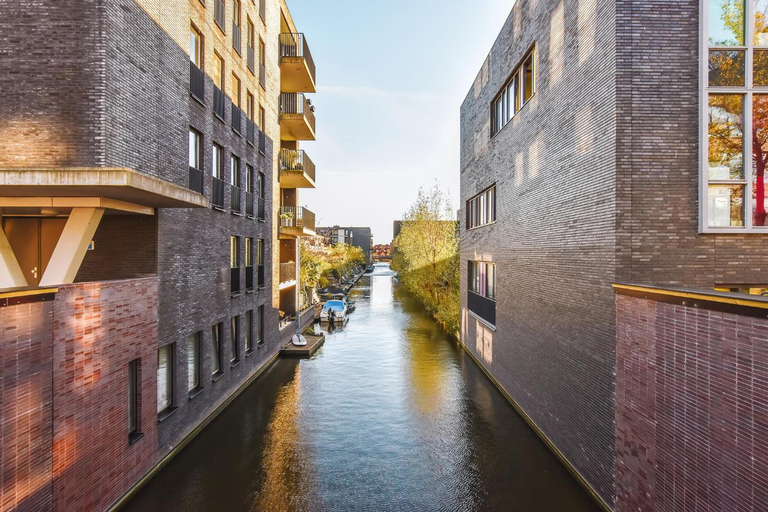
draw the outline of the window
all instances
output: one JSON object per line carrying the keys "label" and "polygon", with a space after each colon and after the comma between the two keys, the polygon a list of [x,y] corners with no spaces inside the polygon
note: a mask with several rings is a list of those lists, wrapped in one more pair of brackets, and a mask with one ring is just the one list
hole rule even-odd
{"label": "window", "polygon": [[266,54],[265,45],[264,41],[260,38],[259,39],[259,60],[260,66],[264,67],[266,64]]}
{"label": "window", "polygon": [[257,239],[256,256],[256,266],[264,266],[264,239]]}
{"label": "window", "polygon": [[223,152],[222,147],[214,143],[212,147],[212,174],[214,178],[221,179],[223,168]]}
{"label": "window", "polygon": [[253,94],[248,90],[246,95],[247,99],[247,116],[249,120],[253,121],[255,118],[255,98]]}
{"label": "window", "polygon": [[233,23],[238,27],[242,26],[241,25],[241,15],[240,0],[233,0]]}
{"label": "window", "polygon": [[219,54],[214,52],[214,74],[213,78],[215,86],[218,87],[223,92],[225,88],[224,77],[224,60]]}
{"label": "window", "polygon": [[245,240],[245,267],[253,267],[253,239],[248,236]]}
{"label": "window", "polygon": [[241,105],[241,82],[238,76],[234,73],[232,73],[231,90],[232,101],[239,109]]}
{"label": "window", "polygon": [[236,155],[231,155],[230,162],[231,169],[230,178],[230,185],[234,187],[240,187],[240,160]]}
{"label": "window", "polygon": [[170,409],[173,403],[173,352],[174,344],[170,344],[158,349],[157,384],[157,405],[158,415]]}
{"label": "window", "polygon": [[266,115],[265,110],[263,107],[259,106],[259,126],[262,132],[265,131],[265,121]]}
{"label": "window", "polygon": [[193,26],[190,27],[190,61],[201,70],[203,66],[202,62],[203,52],[203,41],[202,34]]}
{"label": "window", "polygon": [[254,170],[251,165],[246,165],[245,189],[246,193],[253,193],[253,180]]}
{"label": "window", "polygon": [[188,391],[191,395],[201,388],[201,370],[202,336],[202,331],[188,336],[187,344],[188,379]]}
{"label": "window", "polygon": [[128,424],[129,430],[129,443],[132,443],[139,439],[142,435],[140,431],[140,360],[137,359],[130,362],[128,366],[128,390],[129,412]]}
{"label": "window", "polygon": [[531,98],[535,92],[535,49],[529,52],[512,74],[491,105],[491,121],[492,136],[499,132]]}
{"label": "window", "polygon": [[496,300],[496,265],[492,263],[470,261],[468,264],[468,279],[469,291],[488,299]]}
{"label": "window", "polygon": [[231,363],[235,363],[239,361],[239,351],[240,321],[240,316],[236,316],[231,318],[230,340],[231,356]]}
{"label": "window", "polygon": [[223,325],[221,322],[212,327],[212,366],[211,371],[214,376],[221,374],[221,336]]}
{"label": "window", "polygon": [[240,264],[239,259],[239,237],[235,236],[230,236],[231,245],[230,243],[231,255],[231,268],[239,268]]}
{"label": "window", "polygon": [[256,311],[255,330],[255,339],[259,347],[264,345],[263,327],[264,323],[264,306],[259,306]]}
{"label": "window", "polygon": [[467,229],[471,229],[496,222],[496,186],[494,185],[467,201],[466,212],[466,225]]}
{"label": "window", "polygon": [[253,351],[253,312],[254,311],[250,310],[245,313],[245,350],[247,354]]}
{"label": "window", "polygon": [[255,47],[255,30],[254,25],[249,16],[246,23],[247,31],[247,46],[252,49],[256,48]]}
{"label": "window", "polygon": [[706,25],[703,29],[704,39],[701,50],[707,52],[708,72],[703,74],[706,108],[707,140],[702,142],[702,177],[701,226],[703,231],[768,231],[766,188],[768,184],[768,91],[760,88],[768,85],[768,0],[707,0]]}
{"label": "window", "polygon": [[262,172],[258,172],[256,176],[256,180],[255,189],[257,194],[259,198],[263,198],[265,190],[264,189],[264,175]]}
{"label": "window", "polygon": [[189,132],[189,167],[196,168],[194,169],[202,170],[202,138],[201,134],[190,127]]}

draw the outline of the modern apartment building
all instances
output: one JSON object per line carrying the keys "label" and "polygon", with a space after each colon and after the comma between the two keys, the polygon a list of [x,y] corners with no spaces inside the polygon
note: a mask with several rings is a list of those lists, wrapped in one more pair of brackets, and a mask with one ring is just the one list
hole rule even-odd
{"label": "modern apartment building", "polygon": [[314,165],[297,144],[315,138],[314,112],[304,93],[315,93],[315,66],[307,43],[282,0],[148,0],[69,2],[3,2],[0,16],[15,23],[0,34],[1,76],[0,137],[0,338],[3,477],[0,499],[2,509],[96,510],[109,508],[185,442],[269,363],[309,314],[299,319],[297,238],[314,232],[313,214],[298,207],[297,189],[314,186]]}
{"label": "modern apartment building", "polygon": [[706,0],[518,0],[461,107],[461,195],[462,342],[572,470],[602,503],[619,510],[758,510],[768,502],[768,468],[758,461],[766,449],[766,390],[765,299],[726,291],[760,293],[768,288],[768,230],[765,218],[765,135],[768,64],[768,1]]}
{"label": "modern apartment building", "polygon": [[367,264],[371,264],[372,258],[373,239],[371,227],[346,227],[334,226],[332,227],[319,227],[316,233],[326,239],[328,244],[332,246],[341,243],[357,247],[363,250]]}

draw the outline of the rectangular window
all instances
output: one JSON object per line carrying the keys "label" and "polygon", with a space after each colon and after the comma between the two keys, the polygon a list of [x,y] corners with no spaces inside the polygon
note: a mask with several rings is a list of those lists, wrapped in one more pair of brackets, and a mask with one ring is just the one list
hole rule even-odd
{"label": "rectangular window", "polygon": [[254,25],[249,16],[247,19],[247,44],[249,48],[255,48],[255,32]]}
{"label": "rectangular window", "polygon": [[255,339],[259,347],[264,346],[264,306],[259,306],[256,311],[255,328]]}
{"label": "rectangular window", "polygon": [[236,155],[231,155],[230,162],[231,171],[230,174],[230,185],[234,187],[240,187],[240,160]]}
{"label": "rectangular window", "polygon": [[231,236],[230,239],[231,243],[230,246],[231,252],[230,250],[231,256],[231,268],[239,268],[240,264],[239,255],[239,237],[235,236]]}
{"label": "rectangular window", "polygon": [[241,25],[241,15],[240,0],[233,0],[233,22],[236,26],[240,27]]}
{"label": "rectangular window", "polygon": [[249,237],[245,237],[245,267],[253,267],[253,239]]}
{"label": "rectangular window", "polygon": [[189,132],[189,166],[202,171],[202,138],[201,134],[190,127]]}
{"label": "rectangular window", "polygon": [[535,48],[528,53],[515,70],[491,104],[491,137],[501,130],[532,97],[535,93]]}
{"label": "rectangular window", "polygon": [[259,106],[259,127],[263,133],[264,130],[265,132],[265,120],[266,116],[264,107]]}
{"label": "rectangular window", "polygon": [[128,366],[128,390],[129,412],[128,424],[129,430],[129,442],[133,442],[140,434],[140,360],[137,359],[130,362]]}
{"label": "rectangular window", "polygon": [[201,370],[202,336],[202,331],[188,336],[187,343],[188,379],[188,391],[192,393],[198,390],[201,386]]}
{"label": "rectangular window", "polygon": [[214,143],[212,146],[212,174],[214,178],[221,179],[222,175],[223,167],[223,151],[220,145]]}
{"label": "rectangular window", "polygon": [[266,55],[265,44],[264,42],[260,37],[259,42],[259,60],[260,66],[265,66],[266,64]]}
{"label": "rectangular window", "polygon": [[264,266],[264,239],[258,239],[256,249],[256,266]]}
{"label": "rectangular window", "polygon": [[162,413],[169,409],[173,403],[173,355],[175,344],[170,344],[158,349],[157,384],[157,406],[158,414]]}
{"label": "rectangular window", "polygon": [[469,291],[488,299],[496,300],[496,265],[492,263],[473,261],[468,261],[468,281]]}
{"label": "rectangular window", "polygon": [[214,52],[214,75],[213,77],[214,83],[221,91],[225,91],[224,74],[224,60],[218,53]]}
{"label": "rectangular window", "polygon": [[231,318],[230,339],[231,363],[239,362],[239,347],[240,325],[240,316],[236,316]]}
{"label": "rectangular window", "polygon": [[190,26],[190,60],[194,65],[200,69],[202,69],[203,45],[203,40],[202,35],[194,26]]}
{"label": "rectangular window", "polygon": [[707,73],[702,78],[705,91],[707,140],[702,141],[702,186],[704,190],[701,206],[702,230],[739,231],[766,231],[768,202],[766,196],[768,153],[768,94],[757,88],[768,85],[768,0],[706,0],[708,24],[704,29],[703,58],[708,59]]}
{"label": "rectangular window", "polygon": [[253,193],[253,188],[254,170],[251,165],[246,165],[245,190],[248,193]]}
{"label": "rectangular window", "polygon": [[466,206],[466,225],[467,229],[471,229],[496,222],[496,186],[494,185],[467,201]]}
{"label": "rectangular window", "polygon": [[221,373],[221,336],[223,325],[221,322],[212,327],[212,364],[211,371],[214,376]]}
{"label": "rectangular window", "polygon": [[253,312],[254,311],[250,310],[245,313],[245,350],[247,354],[253,351]]}
{"label": "rectangular window", "polygon": [[256,188],[256,192],[259,198],[264,198],[265,190],[265,178],[263,172],[257,172]]}
{"label": "rectangular window", "polygon": [[232,73],[231,92],[232,101],[239,109],[241,106],[241,82],[238,76],[234,73]]}
{"label": "rectangular window", "polygon": [[247,115],[249,120],[253,121],[255,118],[255,99],[253,94],[249,91],[247,91]]}

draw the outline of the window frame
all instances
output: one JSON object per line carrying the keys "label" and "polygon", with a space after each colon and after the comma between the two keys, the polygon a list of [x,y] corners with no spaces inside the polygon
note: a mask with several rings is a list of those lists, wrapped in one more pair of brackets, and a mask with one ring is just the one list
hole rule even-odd
{"label": "window frame", "polygon": [[[465,204],[465,230],[469,231],[495,224],[497,220],[498,210],[498,193],[497,184],[494,183],[468,199]],[[487,198],[492,191],[492,206],[487,205],[489,202]],[[488,220],[489,213],[493,214],[493,220]],[[484,215],[487,222],[480,222]],[[485,202],[485,208],[482,207]]]}
{"label": "window frame", "polygon": [[[709,12],[710,0],[703,0],[700,4],[699,57],[699,195],[699,234],[744,234],[755,235],[768,234],[768,226],[754,226],[753,205],[753,195],[756,178],[754,173],[753,124],[754,95],[768,95],[768,86],[753,86],[755,49],[768,51],[768,46],[758,46],[754,44],[754,1],[744,0],[744,46],[709,46]],[[718,180],[709,178],[709,99],[711,94],[742,95],[742,124],[744,177],[740,180]],[[733,186],[744,186],[743,204],[744,226],[722,226],[710,227],[709,222],[709,191],[710,185]],[[709,86],[709,58],[710,50],[745,51],[745,78],[743,86]]]}
{"label": "window frame", "polygon": [[[223,374],[222,359],[222,341],[221,336],[223,329],[223,322],[218,322],[212,326],[211,331],[212,336],[211,341],[212,356],[211,363],[211,374],[214,381]],[[216,366],[219,367],[214,370]],[[214,362],[218,363],[215,365]]]}
{"label": "window frame", "polygon": [[[223,157],[224,147],[214,142],[211,144],[212,150],[212,177],[217,179],[222,180],[223,170]],[[218,159],[215,159],[216,155],[218,155]]]}
{"label": "window frame", "polygon": [[236,315],[230,318],[230,345],[231,353],[230,364],[234,367],[240,360],[240,315]]}
{"label": "window frame", "polygon": [[[203,388],[202,356],[203,352],[203,333],[199,331],[188,336],[187,341],[187,390],[190,398],[192,398],[198,394]],[[190,372],[190,344],[195,344],[196,356],[194,360],[194,368],[192,372]],[[195,386],[190,378],[193,374],[196,379]]]}
{"label": "window frame", "polygon": [[[493,140],[525,107],[535,96],[537,91],[537,58],[536,43],[534,42],[526,52],[499,90],[490,103],[490,139]],[[526,84],[525,73],[525,65],[530,57],[532,64],[532,72],[531,77],[532,91],[529,98],[525,100],[525,88]],[[512,105],[509,99],[509,92],[511,84],[515,84]],[[497,127],[499,114],[507,119],[503,124]],[[505,102],[499,101],[506,98]]]}
{"label": "window frame", "polygon": [[[158,408],[157,412],[159,421],[162,421],[175,407],[175,381],[175,343],[170,344],[159,347],[157,351],[158,361],[157,369],[158,375],[157,383],[158,387]],[[161,410],[160,408],[160,395],[159,391],[160,381],[159,377],[161,368],[159,363],[160,359],[160,352],[167,349],[168,353],[168,369],[166,390],[168,394],[168,401]]]}
{"label": "window frame", "polygon": [[[191,126],[189,128],[189,142],[191,147],[192,138],[193,133],[196,137],[197,145],[196,156],[198,165],[193,166],[190,161],[190,166],[200,171],[204,172],[204,153],[203,146],[204,142],[203,135],[200,131]],[[188,150],[188,156],[192,156],[192,148],[190,147]]]}
{"label": "window frame", "polygon": [[241,178],[241,160],[238,156],[231,152],[230,157],[230,186],[240,188]]}
{"label": "window frame", "polygon": [[253,324],[254,326],[253,318],[254,310],[249,310],[244,313],[245,333],[244,345],[246,357],[254,351],[253,344]]}
{"label": "window frame", "polygon": [[257,322],[255,322],[255,329],[254,331],[255,335],[254,340],[258,349],[265,345],[264,336],[264,315],[265,309],[264,305],[261,305],[256,308],[257,316]]}
{"label": "window frame", "polygon": [[[498,281],[497,264],[493,262],[477,260],[468,260],[467,269],[467,291],[489,300],[496,302],[498,286]],[[489,281],[491,274],[493,277],[493,285],[489,287]],[[491,273],[488,269],[489,266],[493,269]],[[481,282],[483,276],[485,282]],[[470,285],[470,282],[474,283],[474,286]],[[493,290],[492,294],[487,290]],[[477,272],[473,271],[477,267]]]}
{"label": "window frame", "polygon": [[[201,30],[200,31],[194,23],[190,22],[190,60],[196,67],[202,71],[204,71],[204,53],[205,49],[204,44],[204,36]],[[196,37],[197,41],[197,51],[195,56],[198,59],[193,59],[192,52],[192,41],[193,33]]]}
{"label": "window frame", "polygon": [[128,369],[129,409],[128,412],[128,436],[129,444],[133,444],[143,436],[141,429],[141,359],[129,360]]}

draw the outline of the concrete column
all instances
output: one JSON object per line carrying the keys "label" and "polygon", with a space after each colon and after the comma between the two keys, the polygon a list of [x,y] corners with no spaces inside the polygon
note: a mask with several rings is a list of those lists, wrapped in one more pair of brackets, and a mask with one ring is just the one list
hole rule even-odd
{"label": "concrete column", "polygon": [[27,281],[4,231],[1,227],[0,229],[0,289],[7,288],[28,287]]}
{"label": "concrete column", "polygon": [[73,208],[65,227],[53,253],[50,261],[40,282],[40,286],[48,286],[73,283],[77,273],[84,258],[91,240],[92,240],[104,212],[102,208]]}

